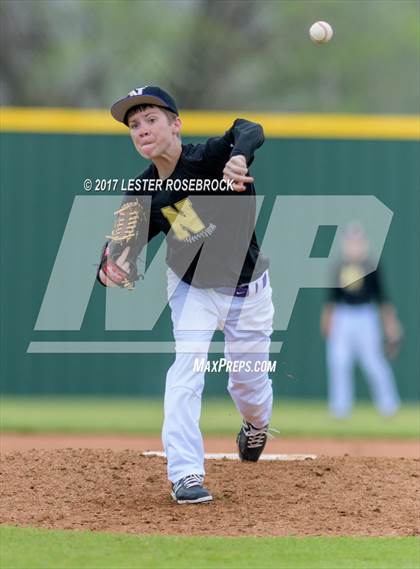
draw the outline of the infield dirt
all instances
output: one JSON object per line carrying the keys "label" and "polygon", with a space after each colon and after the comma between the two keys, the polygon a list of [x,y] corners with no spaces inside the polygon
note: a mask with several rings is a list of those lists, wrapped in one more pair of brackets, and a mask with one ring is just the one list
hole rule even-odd
{"label": "infield dirt", "polygon": [[[401,439],[333,438],[276,437],[268,441],[265,452],[275,454],[312,454],[330,456],[341,456],[348,454],[354,456],[406,458],[420,458],[420,445],[418,440],[414,439],[400,440]],[[0,438],[0,444],[1,454],[19,450],[81,448],[121,450],[156,451],[163,451],[161,437],[154,435],[119,435],[31,433],[3,433]],[[205,436],[205,451],[209,453],[236,453],[236,445],[234,436],[227,437]]]}
{"label": "infield dirt", "polygon": [[273,462],[243,463],[224,460],[209,460],[206,464],[207,474],[206,483],[213,493],[214,502],[200,505],[177,505],[171,501],[164,458],[145,457],[135,450],[118,451],[102,449],[65,449],[45,450],[35,449],[9,452],[3,456],[0,480],[1,511],[0,524],[147,534],[280,536],[285,535],[339,535],[402,536],[419,535],[418,506],[419,460],[411,458],[325,457],[299,462]]}

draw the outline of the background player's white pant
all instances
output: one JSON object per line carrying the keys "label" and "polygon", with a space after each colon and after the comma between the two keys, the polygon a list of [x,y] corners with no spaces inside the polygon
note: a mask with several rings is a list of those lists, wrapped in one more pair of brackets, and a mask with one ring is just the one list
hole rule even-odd
{"label": "background player's white pant", "polygon": [[[269,423],[272,410],[272,384],[266,372],[254,371],[254,361],[268,361],[270,340],[274,310],[271,298],[272,292],[266,273],[267,284],[263,289],[260,282],[258,293],[242,298],[234,297],[218,292],[214,289],[200,289],[187,285],[169,269],[168,274],[168,293],[172,316],[176,346],[176,360],[167,373],[164,408],[164,420],[162,439],[168,462],[168,479],[174,482],[191,473],[204,474],[204,447],[199,425],[202,392],[204,385],[204,372],[194,370],[194,362],[203,358],[207,363],[208,349],[214,332],[218,327],[225,332],[225,359],[251,361],[251,371],[243,370],[229,373],[228,390],[242,416],[256,427],[261,428]],[[248,330],[241,329],[245,323]],[[241,325],[237,326],[239,317]]]}
{"label": "background player's white pant", "polygon": [[344,417],[350,413],[353,403],[354,396],[353,377],[353,368],[356,358],[359,362],[367,378],[374,402],[380,412],[384,415],[391,415],[396,412],[400,404],[400,400],[396,387],[392,369],[384,355],[382,344],[382,331],[376,306],[371,304],[354,305],[337,305],[333,312],[331,329],[327,343],[327,360],[329,376],[329,404],[331,412],[337,417]]}

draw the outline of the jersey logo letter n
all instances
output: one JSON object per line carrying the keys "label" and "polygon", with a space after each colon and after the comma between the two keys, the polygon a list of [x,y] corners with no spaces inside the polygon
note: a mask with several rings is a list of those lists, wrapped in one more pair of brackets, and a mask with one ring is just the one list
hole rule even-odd
{"label": "jersey logo letter n", "polygon": [[179,240],[186,240],[191,234],[195,234],[205,229],[205,226],[193,208],[189,198],[186,198],[174,204],[174,207],[168,206],[161,209],[161,212],[168,221],[171,226],[171,228]]}

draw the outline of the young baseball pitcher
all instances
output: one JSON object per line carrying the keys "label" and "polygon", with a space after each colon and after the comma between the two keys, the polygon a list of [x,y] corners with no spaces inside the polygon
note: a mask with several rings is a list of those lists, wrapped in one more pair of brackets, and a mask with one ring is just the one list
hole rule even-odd
{"label": "young baseball pitcher", "polygon": [[136,187],[126,192],[110,240],[105,246],[97,277],[103,285],[132,288],[138,278],[136,261],[144,246],[160,232],[167,234],[168,296],[171,310],[176,351],[175,361],[167,373],[164,406],[163,443],[168,463],[168,477],[172,484],[172,497],[179,503],[198,503],[212,501],[212,496],[204,486],[204,446],[199,424],[205,370],[197,362],[207,361],[209,348],[216,329],[223,330],[225,340],[225,357],[229,365],[228,390],[243,418],[243,424],[237,437],[239,457],[244,461],[258,461],[266,443],[272,408],[272,384],[261,363],[268,361],[274,311],[268,273],[268,260],[261,255],[254,230],[256,212],[254,180],[248,171],[256,150],[264,143],[262,126],[239,118],[223,136],[208,139],[205,143],[183,145],[180,136],[182,124],[175,101],[168,93],[156,86],[146,86],[134,90],[113,105],[111,111],[113,117],[127,126],[135,149],[152,164],[136,179]]}

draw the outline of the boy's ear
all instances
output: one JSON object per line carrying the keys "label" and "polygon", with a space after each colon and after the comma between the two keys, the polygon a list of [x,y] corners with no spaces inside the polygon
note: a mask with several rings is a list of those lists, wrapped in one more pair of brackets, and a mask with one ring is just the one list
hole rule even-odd
{"label": "boy's ear", "polygon": [[180,118],[178,117],[176,117],[172,125],[173,127],[173,133],[175,134],[179,134],[181,130],[182,126],[182,123]]}

